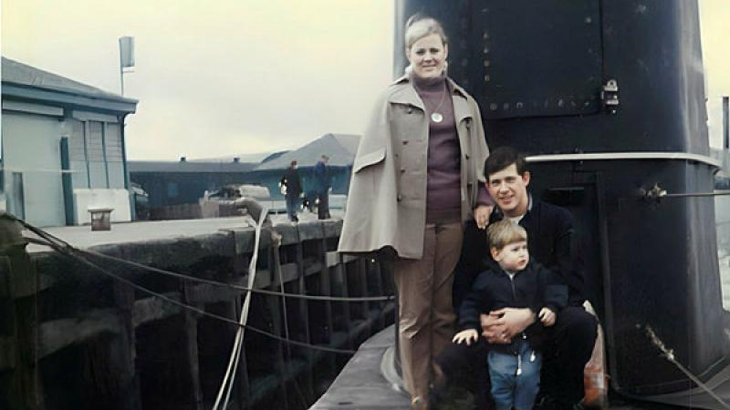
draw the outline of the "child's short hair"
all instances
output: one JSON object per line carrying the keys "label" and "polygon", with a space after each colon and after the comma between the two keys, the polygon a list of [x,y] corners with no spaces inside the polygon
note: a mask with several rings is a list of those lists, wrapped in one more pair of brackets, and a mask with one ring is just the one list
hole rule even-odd
{"label": "child's short hair", "polygon": [[527,232],[523,227],[507,219],[504,219],[500,221],[490,224],[487,229],[487,236],[489,248],[501,249],[510,244],[523,241],[527,241]]}

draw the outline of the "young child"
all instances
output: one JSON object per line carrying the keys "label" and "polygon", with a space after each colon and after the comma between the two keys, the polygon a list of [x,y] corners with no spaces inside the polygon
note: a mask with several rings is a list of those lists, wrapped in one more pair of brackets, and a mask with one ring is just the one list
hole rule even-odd
{"label": "young child", "polygon": [[530,262],[527,246],[527,234],[524,228],[509,220],[503,220],[489,226],[487,232],[490,253],[495,264],[478,276],[470,293],[461,306],[459,324],[462,331],[454,335],[453,342],[470,344],[477,341],[481,330],[479,314],[488,313],[506,307],[529,308],[538,314],[536,322],[507,344],[491,344],[488,359],[492,396],[498,410],[527,410],[532,408],[539,389],[541,356],[538,350],[543,328],[555,324],[556,315],[567,303],[567,287],[562,285],[558,277],[539,264]]}

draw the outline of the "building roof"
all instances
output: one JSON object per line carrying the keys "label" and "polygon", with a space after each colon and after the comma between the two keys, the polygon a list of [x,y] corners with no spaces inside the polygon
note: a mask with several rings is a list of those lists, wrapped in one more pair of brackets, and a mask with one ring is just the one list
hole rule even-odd
{"label": "building roof", "polygon": [[251,170],[257,165],[256,163],[236,162],[207,162],[175,161],[127,161],[129,173],[218,173],[247,172]]}
{"label": "building roof", "polygon": [[134,112],[138,100],[124,97],[74,80],[30,66],[2,56],[1,64],[2,78],[2,91],[3,97],[10,96],[41,100],[107,109],[117,111]]}
{"label": "building roof", "polygon": [[314,166],[319,160],[323,153],[329,157],[328,165],[333,166],[351,166],[354,160],[359,142],[360,136],[347,134],[333,134],[329,133],[315,140],[296,150],[288,152],[275,159],[260,164],[255,170],[263,170],[286,169],[290,164],[295,159],[300,167]]}
{"label": "building roof", "polygon": [[196,158],[192,158],[188,157],[186,161],[197,162],[206,162],[210,163],[227,162],[233,162],[237,157],[240,162],[253,163],[259,163],[272,154],[271,152],[262,152],[260,153],[255,153],[251,154],[247,153],[237,154],[230,154],[223,156],[218,157]]}

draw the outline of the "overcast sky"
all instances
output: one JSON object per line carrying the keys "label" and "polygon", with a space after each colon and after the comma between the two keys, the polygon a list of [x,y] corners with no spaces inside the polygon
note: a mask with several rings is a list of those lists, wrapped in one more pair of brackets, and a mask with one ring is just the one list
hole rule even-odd
{"label": "overcast sky", "polygon": [[125,75],[125,95],[140,100],[137,113],[127,117],[127,150],[129,159],[166,159],[211,157],[295,148],[325,133],[361,133],[365,118],[378,94],[391,79],[393,14],[392,0],[267,0],[263,1],[235,0],[194,1],[190,0],[2,0],[2,43],[4,56],[110,91],[120,92],[118,38],[125,35],[135,36],[136,72]]}
{"label": "overcast sky", "polygon": [[[138,113],[127,117],[127,149],[129,159],[206,158],[296,148],[327,132],[360,134],[375,98],[391,79],[392,67],[393,0],[204,0],[2,0],[2,53],[6,57],[113,92],[120,92],[118,38],[127,35],[136,37],[136,72],[125,75],[125,95],[139,100]],[[720,96],[730,94],[730,27],[730,0],[700,0],[704,55],[707,77],[711,132],[718,136]]]}

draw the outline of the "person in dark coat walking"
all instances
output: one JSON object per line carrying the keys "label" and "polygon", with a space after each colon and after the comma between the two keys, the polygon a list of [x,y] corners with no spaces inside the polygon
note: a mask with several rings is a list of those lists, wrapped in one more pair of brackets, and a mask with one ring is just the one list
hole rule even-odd
{"label": "person in dark coat walking", "polygon": [[297,167],[297,160],[291,161],[290,166],[280,181],[279,185],[281,190],[285,197],[287,213],[289,220],[293,222],[298,222],[297,210],[300,194],[301,196],[302,190],[301,181]]}
{"label": "person in dark coat walking", "polygon": [[328,156],[323,154],[315,166],[313,172],[313,177],[318,204],[318,219],[330,219],[329,206],[329,192],[331,185],[331,178],[329,174],[329,169],[327,165]]}

